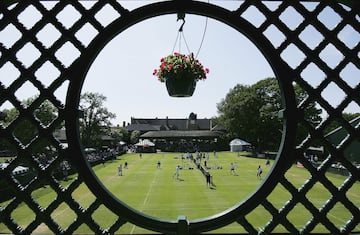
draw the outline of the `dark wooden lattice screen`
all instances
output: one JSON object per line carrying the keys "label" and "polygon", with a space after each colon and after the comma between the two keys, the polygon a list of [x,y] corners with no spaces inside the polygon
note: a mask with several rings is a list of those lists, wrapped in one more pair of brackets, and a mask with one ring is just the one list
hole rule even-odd
{"label": "dark wooden lattice screen", "polygon": [[[9,196],[0,206],[0,233],[28,234],[38,232],[62,234],[76,233],[77,229],[83,225],[96,234],[116,233],[123,224],[130,222],[150,230],[166,233],[195,233],[214,230],[233,222],[238,223],[242,231],[253,234],[269,234],[279,227],[289,234],[309,234],[317,227],[331,234],[358,232],[360,227],[359,195],[354,186],[359,183],[360,171],[345,154],[348,147],[359,141],[360,133],[358,123],[354,125],[344,118],[343,114],[350,106],[360,111],[360,3],[356,0],[343,2],[331,1],[265,1],[255,0],[239,1],[239,8],[234,11],[223,10],[214,3],[179,1],[161,2],[131,11],[124,8],[120,0],[93,1],[89,8],[84,6],[82,1],[53,1],[50,7],[45,7],[42,1],[1,1],[0,3],[0,112],[6,106],[18,110],[11,122],[3,122],[6,117],[1,116],[0,141],[15,152],[16,157],[9,165],[0,169],[1,185],[11,192]],[[144,218],[117,204],[94,182],[86,179],[91,176],[83,163],[76,130],[77,107],[82,80],[91,60],[106,42],[122,30],[144,19],[169,13],[176,14],[179,10],[195,14],[209,16],[224,22],[249,36],[271,62],[283,88],[286,104],[284,116],[287,121],[290,141],[284,141],[283,152],[293,156],[275,168],[270,183],[237,209],[217,218],[206,221],[187,221],[180,218],[175,222]],[[321,143],[327,155],[326,160],[318,167],[313,166],[304,156],[304,152],[315,143]],[[65,159],[78,172],[78,177],[64,184],[57,180],[56,173]],[[349,174],[344,182],[338,185],[329,180],[326,173],[334,162],[340,163]],[[327,115],[319,125],[315,125],[302,114],[315,102]],[[309,176],[306,182],[294,182],[288,169],[294,162],[299,162],[308,170]],[[325,136],[324,129],[335,122],[344,130],[344,136],[335,143]],[[18,165],[29,166],[32,170],[32,180],[20,181],[11,174]],[[313,187],[320,184],[327,190],[329,198],[320,205],[310,195]],[[48,193],[55,195],[52,202],[39,202],[35,199],[36,189],[49,184]],[[292,102],[291,86],[295,83],[307,92],[307,96],[299,105]],[[69,147],[65,148],[54,134],[56,127],[65,122]],[[50,121],[37,116],[39,109],[43,109],[49,103],[56,107],[56,115]],[[324,93],[330,87],[340,90],[343,95],[336,105],[331,104]],[[265,208],[267,212],[264,216],[269,219],[267,224],[259,224],[248,215],[259,208]],[[306,128],[308,135],[294,147],[290,136],[296,135],[296,124]],[[339,204],[349,219],[339,222],[327,214]],[[42,146],[56,150],[51,159],[45,162],[34,151]],[[84,204],[77,193],[77,188],[83,186],[86,180],[91,201]],[[99,16],[104,8],[111,8],[115,14],[114,23],[103,22]],[[17,220],[17,209],[24,204],[29,215],[28,221],[20,225]],[[70,221],[65,224],[53,218],[54,213],[68,208]],[[281,205],[272,204],[272,193],[276,191],[282,191],[287,200]],[[109,225],[100,224],[96,216],[97,210],[105,210],[109,215]],[[31,91],[36,98],[30,103],[22,103],[17,94]],[[291,215],[296,213],[302,213],[305,221],[302,226],[295,225]],[[93,31],[93,41],[84,41],[80,34]],[[42,80],[39,75],[44,68],[54,71]],[[24,21],[22,15],[32,11],[33,17],[31,21]],[[58,96],[58,90],[68,90],[67,98]],[[295,54],[298,60],[289,60],[287,54]],[[18,134],[20,130],[29,132],[26,138]],[[66,19],[68,10],[77,17]],[[335,59],[328,59],[327,53],[335,53]],[[354,36],[351,41],[345,40],[348,33]],[[316,71],[316,77],[308,76],[312,71]],[[43,36],[51,31],[51,37]],[[289,20],[288,13],[294,17]],[[313,37],[305,37],[310,33]],[[327,18],[323,14],[332,16]]]}

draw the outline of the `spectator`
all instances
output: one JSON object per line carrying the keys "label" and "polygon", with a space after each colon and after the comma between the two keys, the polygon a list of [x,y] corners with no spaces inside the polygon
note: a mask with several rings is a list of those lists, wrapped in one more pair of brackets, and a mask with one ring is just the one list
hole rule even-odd
{"label": "spectator", "polygon": [[262,169],[260,165],[259,164],[257,171],[257,178],[260,179],[261,179],[262,171]]}

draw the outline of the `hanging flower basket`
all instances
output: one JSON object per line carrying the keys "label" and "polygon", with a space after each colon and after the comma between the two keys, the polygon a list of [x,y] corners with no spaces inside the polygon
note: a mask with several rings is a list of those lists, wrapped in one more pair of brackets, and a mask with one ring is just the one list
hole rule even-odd
{"label": "hanging flower basket", "polygon": [[185,77],[181,78],[167,78],[165,82],[166,86],[169,96],[174,97],[191,97],[193,94],[195,90],[196,86],[196,82],[194,78],[190,77],[186,78]]}
{"label": "hanging flower basket", "polygon": [[209,73],[209,69],[203,67],[203,66],[199,61],[195,59],[193,53],[191,53],[187,56],[176,52],[173,54],[165,57],[161,59],[161,63],[159,69],[154,69],[153,75],[157,76],[160,82],[165,82],[169,95],[173,97],[188,97],[192,96],[196,86],[197,81],[206,79],[206,74]]}

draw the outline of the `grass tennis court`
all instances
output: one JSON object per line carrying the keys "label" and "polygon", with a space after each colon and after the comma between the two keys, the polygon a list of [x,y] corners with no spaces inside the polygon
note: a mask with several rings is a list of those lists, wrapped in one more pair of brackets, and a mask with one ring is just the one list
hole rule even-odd
{"label": "grass tennis court", "polygon": [[[109,191],[127,204],[145,214],[163,219],[177,220],[179,215],[184,215],[190,220],[204,218],[222,212],[242,201],[259,187],[262,181],[255,176],[258,165],[262,166],[264,179],[271,168],[265,166],[265,159],[260,159],[244,157],[238,157],[236,153],[226,152],[218,152],[216,158],[211,152],[207,165],[210,169],[215,187],[210,188],[206,186],[205,177],[190,160],[182,159],[180,153],[143,153],[141,159],[138,153],[125,154],[110,162],[98,165],[93,168],[97,175]],[[64,203],[50,215],[61,227],[66,228],[76,219],[76,214]],[[330,198],[331,194],[318,182],[311,191],[306,195],[316,207],[321,208],[324,202]],[[255,228],[261,228],[271,219],[271,215],[262,206],[258,207],[246,217]],[[300,229],[313,216],[301,205],[297,205],[287,217],[292,222]],[[328,218],[340,227],[352,216],[341,203],[337,203],[329,213]],[[116,215],[101,205],[92,216],[104,229],[110,226],[116,221]],[[310,176],[307,170],[294,166],[285,175],[295,187],[300,187]],[[12,217],[22,226],[26,226],[33,220],[35,215],[24,203],[23,204],[12,213]],[[267,199],[279,210],[291,197],[288,191],[279,185]],[[89,191],[85,185],[80,185],[72,195],[81,206],[86,208],[95,200],[95,196]],[[44,208],[54,200],[56,193],[49,187],[36,190],[32,195]],[[360,186],[358,181],[346,194],[359,208],[360,202]],[[143,229],[128,223],[121,227],[118,233],[154,233]],[[236,233],[247,232],[239,225],[235,223],[214,232],[225,233]],[[340,186],[346,177],[328,173],[327,176],[334,185]],[[119,177],[117,168],[121,163],[123,167],[126,161],[129,169],[123,169],[123,175]],[[84,224],[75,233],[91,233],[90,229]],[[37,228],[36,233],[50,233],[49,229],[44,225]],[[174,177],[175,169],[177,165],[181,165],[179,180]],[[230,174],[230,163],[235,163],[237,175]],[[319,225],[315,228],[317,232],[327,232],[323,226]],[[0,232],[5,233],[10,231],[0,223]],[[280,226],[273,232],[285,232],[284,227]],[[69,181],[62,182],[64,186],[70,183],[75,176],[71,176]],[[159,160],[161,164],[160,170],[156,167]],[[4,206],[10,202],[5,202],[0,205]],[[356,230],[360,231],[360,225]]]}

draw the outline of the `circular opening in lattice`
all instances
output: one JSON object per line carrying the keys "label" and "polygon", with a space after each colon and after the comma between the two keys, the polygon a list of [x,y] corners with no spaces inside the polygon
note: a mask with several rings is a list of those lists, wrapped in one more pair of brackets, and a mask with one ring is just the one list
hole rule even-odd
{"label": "circular opening in lattice", "polygon": [[[103,48],[89,69],[82,91],[79,108],[82,114],[80,121],[80,132],[85,154],[95,173],[106,188],[124,203],[151,216],[175,219],[180,215],[186,215],[190,219],[205,217],[219,213],[241,202],[259,187],[270,170],[280,145],[283,121],[280,117],[283,107],[281,100],[281,92],[276,78],[268,63],[256,47],[246,38],[230,27],[211,19],[187,14],[181,38],[176,39],[181,22],[176,21],[176,15],[163,16],[144,21],[119,34]],[[197,57],[210,71],[205,81],[199,81],[193,96],[186,98],[173,98],[168,96],[164,83],[159,82],[157,77],[152,74],[162,58],[173,51],[182,53],[199,52]],[[203,33],[199,29],[206,30],[203,45],[199,48]],[[260,165],[263,170],[263,174],[257,177],[257,169]],[[141,43],[138,38],[146,38],[147,43]]]}
{"label": "circular opening in lattice", "polygon": [[[199,81],[194,96],[182,99],[169,97],[164,87],[153,74],[153,70],[158,67],[161,58],[175,51],[172,47],[180,22],[176,22],[176,13],[164,16],[168,11],[153,15],[151,10],[145,8],[142,19],[128,22],[116,21],[110,25],[89,44],[89,49],[83,52],[76,72],[82,79],[70,81],[66,107],[79,119],[67,118],[66,125],[70,151],[76,158],[73,162],[79,169],[87,185],[100,201],[123,219],[159,231],[175,230],[178,222],[184,214],[196,231],[205,231],[209,229],[205,224],[220,219],[218,226],[225,225],[230,221],[223,217],[239,213],[244,215],[260,204],[260,199],[269,194],[277,182],[278,178],[288,167],[291,159],[295,133],[295,100],[294,91],[286,64],[282,63],[267,40],[255,30],[244,30],[249,26],[247,21],[236,21],[224,12],[222,16],[213,16],[218,22],[209,17],[207,24],[205,18],[187,14],[184,31],[198,35],[199,39],[194,36],[187,37],[185,45],[177,50],[197,50],[202,40],[198,25],[187,22],[201,20],[201,27],[207,25],[205,38],[215,38],[206,45],[205,40],[198,57],[210,71],[207,81]],[[96,110],[106,114],[101,120],[98,131],[105,131],[96,140],[94,133],[85,130],[88,118],[95,115]],[[128,143],[119,138],[125,135],[121,130],[131,126],[150,127],[155,129],[138,129],[146,132],[130,129],[133,134],[128,136]],[[231,115],[224,118],[203,117],[213,113],[204,111],[209,103],[215,114],[217,108],[224,114]],[[250,144],[239,150],[231,149],[230,142],[235,139],[242,139]],[[135,125],[127,124],[125,119],[127,110],[133,118]],[[181,130],[170,122],[174,119],[184,123]],[[153,134],[168,132],[182,135],[166,137]],[[164,124],[150,125],[145,120],[164,121]],[[120,154],[124,142],[132,145],[124,153]],[[174,21],[174,26],[167,28],[161,24],[161,19],[167,23]],[[267,157],[275,157],[277,162],[270,160],[270,167],[266,166]],[[263,170],[262,176],[256,176],[259,164]],[[134,43],[140,38],[147,38],[146,43]],[[201,131],[204,119],[209,129]],[[110,58],[108,64],[100,63],[106,57]],[[160,28],[162,33],[154,34],[154,28]],[[168,7],[174,7],[171,2],[163,2]],[[97,107],[90,105],[92,99],[96,101]],[[218,135],[204,135],[202,131]],[[77,100],[76,104],[69,101],[73,98]],[[180,168],[178,178],[175,168]],[[116,107],[113,112],[107,107]],[[209,29],[211,24],[217,30]],[[236,110],[227,114],[230,108]],[[227,33],[232,35],[223,39]],[[184,135],[191,132],[196,135]],[[205,177],[209,171],[211,177]],[[170,41],[170,46],[163,46]],[[235,164],[235,171],[230,170]],[[170,31],[175,32],[169,37]],[[149,138],[148,132],[153,133]]]}

